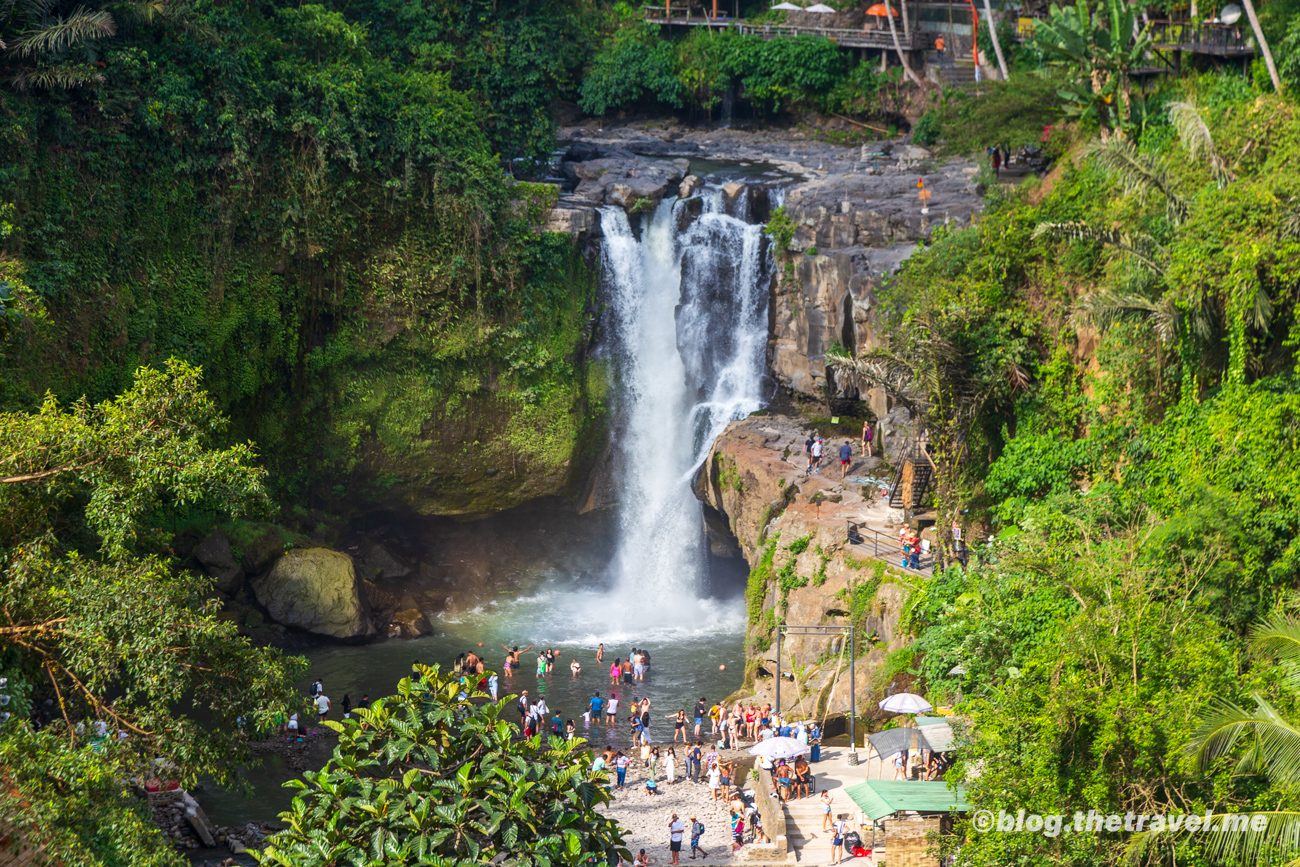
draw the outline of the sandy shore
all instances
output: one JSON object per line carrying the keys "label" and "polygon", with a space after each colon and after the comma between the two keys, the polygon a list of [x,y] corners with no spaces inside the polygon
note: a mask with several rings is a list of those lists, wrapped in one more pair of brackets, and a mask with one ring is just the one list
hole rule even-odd
{"label": "sandy shore", "polygon": [[[686,826],[680,861],[684,863],[690,862],[690,817],[694,814],[706,827],[700,845],[708,854],[707,862],[729,861],[731,857],[730,809],[724,799],[712,801],[712,792],[704,781],[694,785],[679,772],[676,783],[667,784],[661,764],[658,775],[659,794],[653,797],[645,795],[644,784],[649,772],[641,764],[638,756],[628,770],[625,789],[613,789],[616,800],[602,811],[605,815],[616,820],[625,831],[627,846],[634,856],[644,847],[653,865],[665,865],[671,862],[668,826],[674,811]],[[740,759],[741,753],[728,751],[722,754],[725,760]],[[617,779],[611,770],[611,779]]]}

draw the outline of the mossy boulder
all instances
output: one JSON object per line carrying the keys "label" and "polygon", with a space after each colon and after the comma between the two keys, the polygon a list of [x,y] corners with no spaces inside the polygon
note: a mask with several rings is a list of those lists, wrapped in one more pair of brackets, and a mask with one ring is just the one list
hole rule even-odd
{"label": "mossy boulder", "polygon": [[277,622],[317,634],[347,640],[368,638],[376,633],[367,599],[349,556],[330,549],[317,547],[290,550],[278,559],[267,574],[254,580],[252,586],[259,602]]}

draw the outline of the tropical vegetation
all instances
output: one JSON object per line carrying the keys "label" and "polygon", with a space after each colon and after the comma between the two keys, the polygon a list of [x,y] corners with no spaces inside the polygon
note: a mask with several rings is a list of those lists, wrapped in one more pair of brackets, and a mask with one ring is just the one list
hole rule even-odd
{"label": "tropical vegetation", "polygon": [[511,700],[494,700],[479,687],[435,666],[415,665],[413,675],[400,681],[396,694],[358,711],[355,718],[326,724],[340,735],[333,757],[319,772],[308,772],[291,784],[300,791],[284,815],[286,829],[272,836],[258,856],[260,863],[290,867],[325,867],[329,865],[494,864],[556,867],[632,861],[616,822],[595,811],[612,800],[606,773],[593,769],[592,754],[579,740],[539,734],[519,742],[517,725],[504,718]]}

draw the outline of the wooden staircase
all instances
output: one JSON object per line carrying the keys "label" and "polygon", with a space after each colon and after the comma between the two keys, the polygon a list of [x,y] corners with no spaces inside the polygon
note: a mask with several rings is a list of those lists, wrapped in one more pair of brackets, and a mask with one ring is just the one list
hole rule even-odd
{"label": "wooden staircase", "polygon": [[896,473],[893,482],[889,504],[891,508],[915,510],[921,506],[930,490],[934,474],[934,467],[925,449],[925,442],[914,442]]}

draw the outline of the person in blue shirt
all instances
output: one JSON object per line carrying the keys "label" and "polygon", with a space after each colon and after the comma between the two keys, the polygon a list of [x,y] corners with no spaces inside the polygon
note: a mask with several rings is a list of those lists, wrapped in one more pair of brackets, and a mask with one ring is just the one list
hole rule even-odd
{"label": "person in blue shirt", "polygon": [[598,720],[600,717],[604,702],[599,693],[593,693],[593,697],[590,702],[591,712],[592,718]]}
{"label": "person in blue shirt", "polygon": [[852,450],[851,444],[847,441],[840,447],[839,452],[841,471],[841,478],[844,479],[848,468],[851,462]]}

